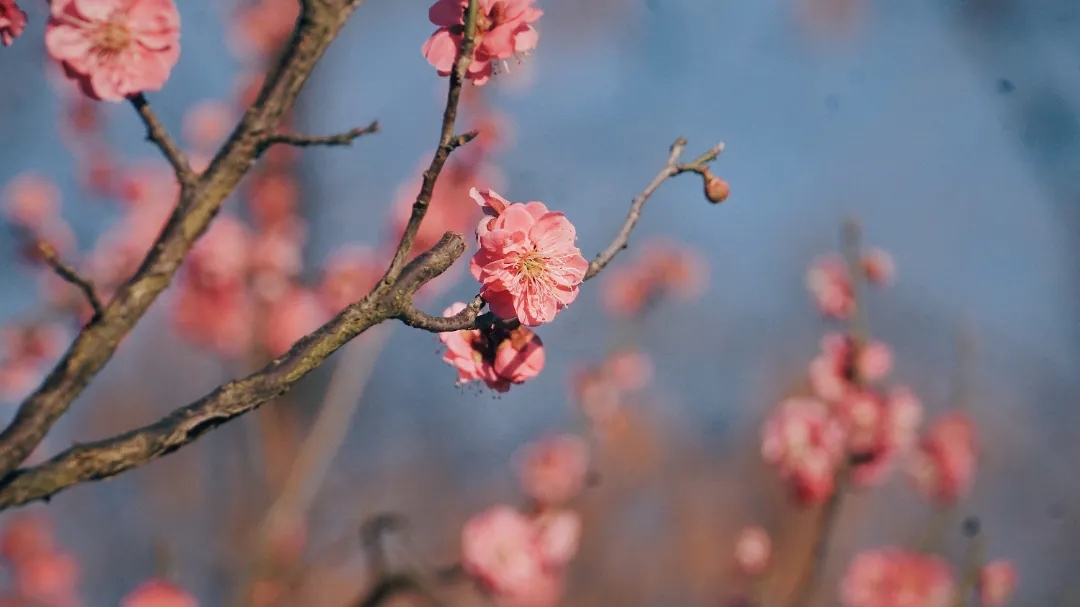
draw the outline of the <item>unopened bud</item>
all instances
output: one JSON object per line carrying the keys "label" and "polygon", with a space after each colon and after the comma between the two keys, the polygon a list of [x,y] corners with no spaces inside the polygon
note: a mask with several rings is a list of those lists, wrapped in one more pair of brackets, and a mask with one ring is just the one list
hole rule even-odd
{"label": "unopened bud", "polygon": [[725,180],[718,177],[705,170],[703,174],[704,184],[704,193],[706,198],[713,203],[722,203],[727,199],[730,193],[730,186]]}

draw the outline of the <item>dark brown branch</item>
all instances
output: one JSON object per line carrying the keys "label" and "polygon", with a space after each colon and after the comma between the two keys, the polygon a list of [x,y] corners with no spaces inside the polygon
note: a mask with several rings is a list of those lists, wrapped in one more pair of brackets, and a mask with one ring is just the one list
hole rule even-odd
{"label": "dark brown branch", "polygon": [[172,138],[151,108],[149,102],[141,92],[129,98],[131,102],[147,129],[146,139],[156,145],[165,157],[172,167],[180,184],[185,187],[192,185],[196,178],[187,157]]}
{"label": "dark brown branch", "polygon": [[[688,163],[679,163],[687,142],[681,137],[672,144],[666,164],[643,191],[632,201],[630,210],[619,231],[612,243],[591,261],[584,280],[592,279],[609,264],[619,252],[627,247],[628,240],[640,217],[642,208],[655,191],[669,178],[688,172],[704,175],[708,164],[717,158],[724,148],[724,144],[720,143]],[[409,326],[433,332],[445,332],[478,328],[483,329],[496,322],[503,322],[511,329],[517,325],[516,319],[500,321],[490,313],[479,314],[484,302],[478,295],[464,310],[452,317],[437,317],[418,310],[410,303],[403,305],[397,318]]]}
{"label": "dark brown branch", "polygon": [[439,143],[428,169],[424,172],[420,191],[413,205],[410,216],[386,273],[379,284],[387,285],[393,283],[398,277],[408,258],[413,246],[421,224],[428,210],[437,180],[451,152],[476,136],[474,132],[455,136],[454,129],[461,92],[468,68],[471,62],[475,40],[478,9],[478,0],[470,0],[465,14],[463,40],[450,77],[448,93],[440,130]]}
{"label": "dark brown branch", "polygon": [[92,282],[82,276],[72,267],[62,261],[54,247],[45,240],[38,240],[36,244],[38,253],[44,262],[52,268],[57,275],[80,290],[86,298],[93,311],[93,315],[90,322],[96,322],[103,312],[103,305]]}
{"label": "dark brown branch", "polygon": [[[170,282],[185,257],[253,163],[260,143],[268,133],[276,132],[285,113],[292,105],[315,65],[358,4],[332,5],[325,2],[310,2],[301,13],[291,41],[283,53],[279,64],[268,76],[257,98],[206,170],[189,187],[183,187],[175,209],[134,276],[121,286],[96,323],[85,326],[70,348],[36,391],[23,401],[10,425],[0,434],[0,476],[6,475],[25,459],[111,357],[119,344]],[[138,110],[141,103],[137,98],[134,102]]]}
{"label": "dark brown branch", "polygon": [[312,135],[279,133],[271,135],[266,138],[260,147],[260,152],[276,144],[281,144],[299,147],[330,146],[350,146],[358,137],[379,132],[380,126],[377,120],[368,125],[363,127],[357,127],[343,133],[322,136]]}
{"label": "dark brown branch", "polygon": [[289,391],[296,382],[320,365],[334,352],[371,327],[400,313],[398,306],[410,300],[414,292],[428,281],[446,271],[466,249],[461,236],[447,234],[431,249],[410,262],[394,288],[384,292],[376,291],[348,307],[319,329],[298,341],[288,352],[247,377],[225,384],[192,404],[177,409],[159,421],[111,438],[75,446],[36,466],[15,471],[0,481],[0,510],[33,501],[45,499],[73,485],[111,477],[173,452],[197,439],[208,431],[256,408],[268,401]]}

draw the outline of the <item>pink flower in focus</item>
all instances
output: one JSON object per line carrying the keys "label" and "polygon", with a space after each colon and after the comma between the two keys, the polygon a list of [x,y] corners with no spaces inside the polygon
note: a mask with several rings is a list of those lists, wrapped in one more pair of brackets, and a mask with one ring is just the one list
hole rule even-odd
{"label": "pink flower in focus", "polygon": [[895,264],[892,257],[888,252],[881,249],[872,249],[864,252],[861,262],[864,274],[869,282],[873,284],[885,286],[889,285],[895,280]]}
{"label": "pink flower in focus", "polygon": [[806,284],[822,314],[839,319],[846,319],[853,313],[855,304],[853,287],[845,259],[840,254],[830,254],[818,258],[810,267],[806,276]]}
{"label": "pink flower in focus", "polygon": [[[533,0],[479,0],[474,53],[466,77],[477,85],[484,85],[495,72],[493,63],[531,52],[537,46],[538,34],[531,24],[538,20],[544,12],[532,6]],[[440,76],[450,76],[464,37],[464,18],[468,0],[437,0],[429,11],[429,20],[439,28],[423,45],[422,52],[425,57],[436,69]]]}
{"label": "pink flower in focus", "polygon": [[909,471],[918,489],[930,499],[943,504],[950,504],[970,492],[977,466],[978,450],[974,424],[968,415],[960,411],[954,411],[937,419],[921,439],[910,462]]}
{"label": "pink flower in focus", "polygon": [[863,552],[856,556],[850,564],[841,584],[841,601],[844,607],[950,607],[957,592],[951,569],[947,561],[939,557],[916,553],[894,548],[883,548]]}
{"label": "pink flower in focus", "polygon": [[[545,356],[541,340],[532,331],[524,327],[519,327],[511,331],[495,328],[488,331],[468,330],[440,333],[439,338],[448,349],[442,359],[456,368],[458,372],[458,385],[481,379],[490,388],[500,392],[507,392],[512,384],[520,384],[538,375],[544,366]],[[444,316],[451,317],[465,309],[465,303],[457,302],[444,311]]]}
{"label": "pink flower in focus", "polygon": [[982,607],[1000,607],[1006,604],[1015,592],[1019,580],[1019,576],[1016,566],[1009,560],[994,560],[987,564],[980,570],[977,588]]}
{"label": "pink flower in focus", "polygon": [[27,16],[25,12],[21,10],[15,0],[0,0],[0,43],[4,46],[9,46],[13,43],[15,38],[19,37],[22,33],[27,23]]}
{"label": "pink flower in focus", "polygon": [[271,356],[277,357],[289,350],[297,340],[317,329],[328,320],[329,315],[319,299],[314,293],[302,288],[294,286],[280,298],[268,303],[265,320],[261,336],[265,347]]}
{"label": "pink flower in focus", "polygon": [[525,493],[540,505],[546,507],[562,505],[577,496],[585,487],[588,473],[589,457],[588,445],[582,438],[571,434],[561,434],[543,438],[522,448],[516,456],[519,480]]}
{"label": "pink flower in focus", "polygon": [[753,576],[761,574],[768,568],[771,557],[771,542],[769,534],[762,527],[756,526],[742,528],[738,535],[735,543],[735,564],[744,575]]}
{"label": "pink flower in focus", "polygon": [[470,193],[494,218],[485,217],[476,230],[480,248],[470,261],[470,272],[481,284],[481,295],[495,315],[507,319],[516,317],[524,326],[535,326],[552,321],[558,312],[573,302],[588,268],[588,263],[575,245],[576,231],[562,213],[552,212],[541,202],[509,203],[490,190],[480,193],[474,188]]}
{"label": "pink flower in focus", "polygon": [[159,579],[152,579],[144,582],[129,593],[121,600],[120,607],[198,607],[198,601],[191,595],[179,587],[167,581]]}
{"label": "pink flower in focus", "polygon": [[498,505],[472,517],[462,530],[462,564],[466,572],[481,583],[501,605],[532,606],[554,606],[563,592],[559,572],[550,570],[545,564],[546,556],[539,541],[537,525],[510,506]]}
{"label": "pink flower in focus", "polygon": [[382,270],[374,251],[367,247],[356,245],[347,245],[338,249],[328,258],[323,267],[323,275],[319,290],[324,303],[328,309],[336,313],[367,295],[381,276]]}
{"label": "pink flower in focus", "polygon": [[843,427],[831,416],[828,406],[813,398],[792,397],[782,402],[763,427],[761,451],[766,462],[779,468],[780,477],[788,483],[796,499],[805,504],[816,504],[824,501],[834,492],[836,471],[844,456],[845,436]]}
{"label": "pink flower in focus", "polygon": [[68,76],[78,83],[83,92],[92,98],[115,102],[140,92],[160,90],[168,79],[171,70],[179,58],[180,17],[172,0],[52,0],[51,14],[45,33],[46,48],[53,59],[62,63]]}
{"label": "pink flower in focus", "polygon": [[12,224],[36,234],[44,230],[59,219],[60,190],[51,180],[32,173],[23,173],[10,180],[2,191],[3,214]]}
{"label": "pink flower in focus", "polygon": [[539,375],[543,368],[546,357],[542,342],[538,336],[526,327],[518,327],[508,333],[497,342],[493,364],[494,371],[502,379],[514,384],[520,384]]}

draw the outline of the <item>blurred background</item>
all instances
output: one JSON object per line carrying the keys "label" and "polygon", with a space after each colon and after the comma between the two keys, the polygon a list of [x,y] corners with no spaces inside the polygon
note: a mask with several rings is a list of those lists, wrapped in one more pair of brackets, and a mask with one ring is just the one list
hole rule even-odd
{"label": "blurred background", "polygon": [[[838,249],[842,218],[858,217],[867,243],[891,251],[899,270],[897,284],[868,298],[871,332],[895,348],[895,380],[914,388],[932,418],[952,404],[961,334],[974,335],[969,399],[983,445],[977,483],[946,532],[945,552],[962,564],[961,514],[980,517],[990,556],[1014,559],[1023,579],[1014,605],[1080,604],[1075,577],[1080,479],[1076,478],[1080,336],[1080,5],[1062,0],[941,0],[892,4],[870,0],[766,0],[744,3],[691,0],[539,0],[541,42],[536,52],[485,87],[479,104],[501,121],[492,182],[510,200],[542,200],[574,221],[585,256],[599,252],[613,237],[630,201],[660,169],[676,136],[688,138],[688,158],[723,140],[727,146],[714,171],[732,184],[731,198],[718,208],[704,202],[697,176],[675,178],[656,193],[619,264],[632,264],[650,239],[677,241],[705,264],[700,295],[661,301],[645,316],[629,322],[605,310],[602,274],[555,323],[538,329],[548,354],[542,375],[495,398],[485,389],[457,386],[434,335],[389,325],[361,338],[281,401],[209,434],[191,447],[109,482],[84,485],[12,514],[45,511],[80,564],[80,593],[87,605],[109,605],[162,568],[208,605],[232,604],[252,569],[255,530],[282,489],[328,391],[355,409],[325,479],[310,469],[295,473],[314,480],[301,549],[306,581],[288,605],[342,605],[370,584],[357,530],[370,516],[393,511],[408,521],[408,562],[454,563],[463,521],[494,503],[520,501],[512,465],[518,447],[550,432],[590,435],[599,481],[574,502],[585,521],[581,552],[572,567],[566,605],[717,605],[732,594],[732,542],[743,525],[761,524],[774,536],[774,586],[789,588],[808,557],[812,515],[787,504],[776,475],[759,461],[759,427],[773,405],[797,387],[829,324],[820,319],[804,286],[805,269],[817,255]],[[300,213],[308,225],[299,280],[316,281],[323,263],[348,242],[377,246],[393,234],[393,210],[433,151],[446,87],[418,50],[432,30],[425,1],[367,0],[316,70],[291,119],[298,132],[331,133],[379,120],[382,130],[348,148],[302,150],[294,160]],[[69,105],[40,42],[47,8],[27,1],[30,27],[16,45],[0,50],[0,186],[29,171],[56,183],[75,242],[70,254],[76,264],[126,212],[87,184],[89,171],[63,132]],[[41,456],[149,422],[251,368],[252,360],[227,360],[187,340],[170,319],[172,288],[159,300],[103,373],[49,436]],[[233,103],[245,72],[260,67],[256,41],[269,41],[292,18],[247,20],[247,43],[238,24],[247,2],[183,1],[183,53],[166,88],[148,97],[167,127],[179,137],[190,110],[210,99]],[[845,500],[814,605],[835,605],[838,578],[855,552],[874,545],[910,543],[932,519],[931,509],[899,478]],[[629,342],[653,360],[654,380],[628,401],[618,429],[596,436],[573,398],[575,372],[602,361],[613,346]],[[40,274],[21,257],[18,235],[0,230],[0,321],[17,324],[38,311]],[[122,165],[159,160],[129,105],[96,104],[104,141]],[[475,295],[477,285],[458,267],[457,281],[430,294],[424,305],[432,314]]]}

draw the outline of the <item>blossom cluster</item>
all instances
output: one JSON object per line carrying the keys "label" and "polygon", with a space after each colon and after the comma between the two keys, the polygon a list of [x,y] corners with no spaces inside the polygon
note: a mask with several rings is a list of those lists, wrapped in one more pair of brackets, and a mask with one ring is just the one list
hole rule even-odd
{"label": "blossom cluster", "polygon": [[531,504],[524,511],[505,504],[495,505],[471,517],[462,528],[462,563],[466,572],[501,606],[546,607],[557,605],[565,592],[565,569],[577,552],[582,530],[580,515],[565,506],[585,488],[588,472],[588,449],[582,438],[572,435],[552,435],[526,446],[515,457],[522,487]]}

